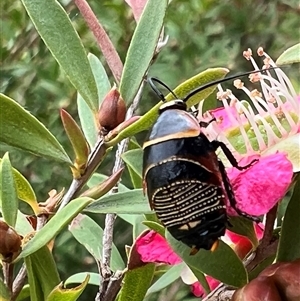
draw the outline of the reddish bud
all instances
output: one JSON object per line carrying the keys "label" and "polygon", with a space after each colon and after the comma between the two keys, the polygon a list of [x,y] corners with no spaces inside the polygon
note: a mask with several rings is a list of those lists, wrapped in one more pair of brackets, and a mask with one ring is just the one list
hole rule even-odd
{"label": "reddish bud", "polygon": [[260,273],[258,277],[252,281],[242,288],[237,290],[232,297],[232,301],[279,301],[283,300],[292,301],[300,301],[300,259],[294,260],[296,261],[285,263],[277,263],[270,266]]}
{"label": "reddish bud", "polygon": [[5,261],[9,262],[15,258],[18,254],[20,250],[21,244],[21,238],[17,233],[15,230],[2,220],[0,220],[0,236],[1,240],[0,247],[0,254],[2,255],[3,261]]}
{"label": "reddish bud", "polygon": [[104,133],[106,133],[110,131],[116,127],[125,120],[126,110],[126,106],[124,101],[115,87],[113,87],[105,97],[100,107],[98,114],[98,118],[101,129]]}
{"label": "reddish bud", "polygon": [[282,301],[282,300],[273,280],[272,277],[259,276],[241,289],[237,290],[232,297],[232,301]]}

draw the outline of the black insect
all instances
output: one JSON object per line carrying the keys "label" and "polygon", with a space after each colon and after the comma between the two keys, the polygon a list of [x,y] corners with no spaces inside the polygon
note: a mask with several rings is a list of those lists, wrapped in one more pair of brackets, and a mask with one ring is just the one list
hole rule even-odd
{"label": "black insect", "polygon": [[[239,170],[247,169],[251,164],[241,167],[225,144],[219,141],[210,142],[200,129],[206,124],[199,123],[192,113],[187,112],[186,100],[200,91],[224,81],[238,77],[232,76],[200,87],[193,91],[182,100],[178,99],[164,103],[160,108],[158,118],[150,132],[148,140],[144,143],[143,172],[144,186],[147,192],[151,208],[154,209],[159,219],[172,235],[173,237],[191,247],[191,254],[197,253],[199,249],[214,250],[218,244],[218,238],[225,234],[226,226],[228,222],[225,203],[225,195],[227,195],[231,205],[239,214],[256,221],[257,218],[250,216],[236,207],[236,201],[223,165],[215,153],[218,147],[222,149],[232,165]],[[177,98],[169,88],[156,78],[149,78],[149,83],[154,91],[165,101],[164,97],[154,84],[156,82],[164,86]]]}

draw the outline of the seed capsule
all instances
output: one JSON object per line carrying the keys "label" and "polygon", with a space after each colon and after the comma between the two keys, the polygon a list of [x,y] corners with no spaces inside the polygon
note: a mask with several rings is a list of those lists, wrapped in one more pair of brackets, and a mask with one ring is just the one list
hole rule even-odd
{"label": "seed capsule", "polygon": [[1,239],[0,250],[0,254],[2,255],[3,261],[9,261],[13,259],[14,255],[20,251],[21,242],[21,238],[17,233],[15,230],[2,220],[0,220],[0,235]]}
{"label": "seed capsule", "polygon": [[105,134],[106,134],[110,131],[116,127],[125,120],[126,110],[126,106],[124,101],[115,87],[113,87],[108,93],[105,97],[100,107],[98,114],[98,119],[101,129],[101,131]]}

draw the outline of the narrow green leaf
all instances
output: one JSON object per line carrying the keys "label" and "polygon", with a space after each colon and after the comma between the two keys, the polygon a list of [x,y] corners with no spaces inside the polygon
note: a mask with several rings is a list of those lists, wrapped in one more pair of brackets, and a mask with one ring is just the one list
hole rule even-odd
{"label": "narrow green leaf", "polygon": [[[96,173],[95,172],[89,180],[87,184],[88,187],[93,187],[97,185],[102,182],[106,181],[108,178],[108,176],[102,174]],[[119,192],[122,192],[129,191],[129,188],[128,188],[124,185],[121,183],[119,183],[118,186]]]}
{"label": "narrow green leaf", "polygon": [[86,279],[87,275],[91,275],[90,276],[88,283],[89,284],[99,286],[100,282],[102,278],[98,273],[82,272],[83,273],[78,273],[71,276],[64,282],[65,287],[66,286],[70,284],[79,283],[81,283]]}
{"label": "narrow green leaf", "polygon": [[30,289],[28,284],[26,284],[22,289],[16,300],[17,301],[28,300],[28,299],[30,296]]}
{"label": "narrow green leaf", "polygon": [[[213,69],[208,69],[198,74],[181,84],[176,88],[174,90],[179,99],[183,98],[190,92],[196,88],[216,80],[224,78],[227,73],[228,73],[228,69],[222,68],[211,68]],[[120,132],[117,136],[107,143],[107,145],[112,146],[116,144],[120,141],[128,137],[133,136],[138,133],[142,131],[147,130],[154,123],[158,116],[159,109],[163,102],[161,101],[135,122],[130,125]],[[206,98],[214,91],[215,87],[210,87],[198,93],[191,98],[188,102],[188,106],[194,105],[202,100]],[[174,98],[171,93],[166,96],[166,100],[169,101]]]}
{"label": "narrow green leaf", "polygon": [[198,280],[202,286],[204,290],[206,293],[206,294],[210,293],[211,290],[206,278],[205,274],[201,271],[191,266],[189,266],[190,269]]}
{"label": "narrow green leaf", "polygon": [[8,290],[2,279],[0,277],[0,300],[3,301],[9,301],[10,297],[10,295]]}
{"label": "narrow green leaf", "polygon": [[133,185],[133,186],[135,189],[142,188],[142,180],[140,176],[129,166],[127,166],[130,176],[131,181]]}
{"label": "narrow green leaf", "polygon": [[[30,184],[27,180],[19,171],[14,168],[13,169],[13,175],[16,187],[18,199],[22,200],[30,205],[35,214],[38,214],[40,210],[35,194]],[[0,165],[2,159],[0,157]],[[1,188],[1,184],[0,182],[0,186]]]}
{"label": "narrow green leaf", "polygon": [[2,209],[2,214],[5,221],[9,225],[14,228],[16,223],[17,218],[18,206],[18,201],[16,187],[13,174],[13,170],[10,162],[8,153],[6,153],[0,163],[0,205]]}
{"label": "narrow green leaf", "polygon": [[230,285],[237,287],[241,287],[247,283],[247,274],[242,262],[231,248],[222,241],[220,239],[218,248],[213,252],[202,249],[195,255],[190,255],[191,248],[190,248],[181,242],[177,240],[166,230],[166,237],[173,250],[180,256],[185,263],[193,269],[196,269],[219,280],[224,283]]}
{"label": "narrow green leaf", "polygon": [[44,300],[44,294],[43,294],[41,286],[37,277],[36,277],[34,268],[34,264],[31,257],[29,255],[28,257],[24,259],[29,286],[30,292],[30,301],[39,301]]}
{"label": "narrow green leaf", "polygon": [[102,182],[100,182],[95,186],[91,188],[90,188],[82,193],[81,196],[85,196],[90,197],[94,199],[99,198],[103,196],[107,193],[114,187],[118,184],[118,180],[119,181],[122,174],[124,168],[122,168],[117,171],[117,172],[114,173],[105,180]]}
{"label": "narrow green leaf", "polygon": [[96,112],[98,108],[98,98],[95,80],[82,43],[67,14],[59,3],[54,0],[22,0],[23,5],[41,37],[52,54],[64,71],[77,91],[80,93],[91,109]]}
{"label": "narrow green leaf", "polygon": [[39,231],[36,234],[24,247],[21,253],[17,259],[24,258],[35,252],[44,246],[58,234],[66,225],[92,201],[92,199],[83,197],[84,198],[79,198],[75,199],[66,206],[60,211],[54,215],[46,225]]}
{"label": "narrow green leaf", "polygon": [[[85,136],[91,148],[96,144],[98,133],[97,120],[96,122],[97,114],[93,112],[83,99],[79,93],[77,96],[78,113],[80,120],[82,129]],[[96,82],[98,94],[98,98],[97,107],[98,108],[106,94],[108,93],[111,87],[108,77],[104,68],[100,60],[94,55],[90,53],[88,55],[88,59]]]}
{"label": "narrow green leaf", "polygon": [[111,85],[107,74],[106,71],[101,62],[96,56],[90,53],[88,55],[88,59],[95,79],[97,87],[98,93],[98,104],[97,108],[99,108],[104,98],[111,88]]}
{"label": "narrow green leaf", "polygon": [[258,245],[258,241],[254,227],[253,222],[243,217],[232,217],[234,216],[230,217],[229,222],[232,226],[233,227],[228,227],[229,230],[237,234],[247,237],[251,242],[254,247],[257,247]]}
{"label": "narrow green leaf", "polygon": [[148,290],[146,295],[148,295],[152,293],[159,292],[171,284],[180,277],[180,274],[184,266],[184,262],[173,266],[157,280]]}
{"label": "narrow green leaf", "polygon": [[289,203],[283,220],[281,233],[276,261],[278,262],[285,261],[292,261],[300,257],[300,226],[299,211],[300,189],[300,179],[299,175],[297,181],[294,187],[293,194]]}
{"label": "narrow green leaf", "polygon": [[276,257],[276,254],[272,254],[272,255],[268,257],[258,264],[254,269],[249,272],[249,281],[253,280],[254,279],[265,269],[272,264],[273,264]]}
{"label": "narrow green leaf", "polygon": [[20,235],[24,237],[28,234],[34,231],[34,230],[24,214],[18,210],[17,219],[15,227],[16,232]]}
{"label": "narrow green leaf", "polygon": [[67,289],[63,287],[63,284],[58,285],[50,294],[47,298],[46,301],[76,301],[82,293],[84,289],[85,289],[89,281],[90,277],[91,276],[87,275],[83,282],[83,283],[76,287],[75,288]]}
{"label": "narrow green leaf", "polygon": [[54,259],[52,255],[47,246],[44,246],[29,256],[24,259],[25,264],[28,271],[28,277],[30,288],[30,293],[31,295],[34,288],[31,288],[32,283],[38,292],[34,292],[37,296],[40,289],[43,294],[43,298],[38,300],[45,300],[50,293],[53,289],[60,281],[58,273]]}
{"label": "narrow green leaf", "polygon": [[103,213],[115,213],[119,214],[120,213],[139,214],[152,213],[147,199],[144,195],[141,189],[132,190],[109,195],[106,195],[98,200],[93,202],[89,206],[85,208],[84,212]]}
{"label": "narrow green leaf", "polygon": [[145,265],[128,271],[127,272],[124,278],[124,283],[120,292],[119,296],[118,301],[143,301],[147,291],[152,281],[155,269],[155,264],[149,263]]}
{"label": "narrow green leaf", "polygon": [[[92,256],[99,261],[102,261],[102,252],[103,246],[102,242],[103,236],[103,230],[96,222],[86,215],[80,214],[73,220],[71,225],[69,226],[69,230],[78,242],[85,246],[85,247]],[[113,243],[112,250],[112,254],[110,266],[113,271],[124,269],[125,265],[119,252],[115,245]]]}
{"label": "narrow green leaf", "polygon": [[136,94],[153,57],[162,27],[166,9],[168,4],[168,0],[148,0],[134,33],[128,50],[120,83],[120,93],[127,105],[132,102]]}
{"label": "narrow green leaf", "polygon": [[276,64],[281,65],[296,63],[299,63],[300,61],[300,43],[297,44],[289,48],[282,53],[279,57],[276,62]]}
{"label": "narrow green leaf", "polygon": [[63,148],[52,134],[47,130],[43,124],[39,122],[36,118],[23,108],[16,102],[12,99],[0,93],[0,110],[1,114],[0,125],[0,141],[12,146],[28,151],[37,155],[51,158],[55,160],[65,162],[71,165],[72,163],[70,159]]}
{"label": "narrow green leaf", "polygon": [[164,226],[163,226],[160,224],[156,222],[147,220],[148,221],[143,221],[143,224],[149,228],[149,229],[153,230],[158,233],[162,236],[165,237],[165,230]]}
{"label": "narrow green leaf", "polygon": [[89,153],[90,150],[86,140],[80,128],[77,124],[76,122],[70,114],[66,111],[62,109],[60,112],[62,121],[67,135],[72,145],[75,156],[76,167],[79,169],[83,166],[83,170],[87,162]]}
{"label": "narrow green leaf", "polygon": [[139,149],[130,150],[122,154],[121,157],[126,164],[126,165],[130,166],[130,167],[142,180],[142,169],[143,155],[143,151],[140,147]]}
{"label": "narrow green leaf", "polygon": [[[174,89],[173,93],[180,99],[182,99],[195,89],[204,85],[225,77],[229,70],[225,68],[210,68],[202,72],[185,81]],[[216,86],[213,86],[201,91],[196,94],[190,98],[187,102],[187,106],[190,107],[197,104],[204,99],[205,99],[215,90]],[[175,99],[174,95],[170,93],[166,96],[166,100],[169,101]]]}

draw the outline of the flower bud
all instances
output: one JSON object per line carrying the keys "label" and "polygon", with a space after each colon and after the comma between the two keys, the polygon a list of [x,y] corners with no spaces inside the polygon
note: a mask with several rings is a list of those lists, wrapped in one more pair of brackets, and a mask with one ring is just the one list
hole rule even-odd
{"label": "flower bud", "polygon": [[273,277],[271,277],[260,276],[255,279],[242,288],[236,291],[232,297],[232,301],[282,301],[281,297],[275,284],[272,278]]}
{"label": "flower bud", "polygon": [[21,243],[21,238],[14,229],[7,224],[7,223],[2,220],[0,220],[0,236],[1,240],[0,247],[0,253],[2,257],[3,261],[9,261],[13,260],[16,254],[20,251]]}
{"label": "flower bud", "polygon": [[98,114],[98,120],[101,127],[101,130],[105,133],[109,132],[110,131],[116,127],[125,120],[126,110],[126,106],[124,101],[115,87],[113,87],[108,93],[105,97],[100,107]]}

